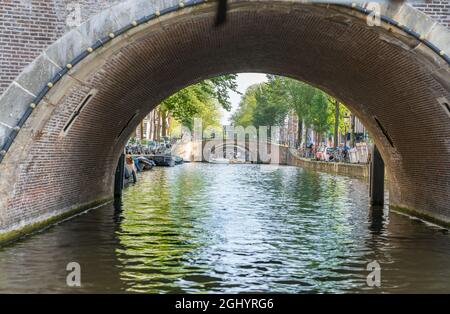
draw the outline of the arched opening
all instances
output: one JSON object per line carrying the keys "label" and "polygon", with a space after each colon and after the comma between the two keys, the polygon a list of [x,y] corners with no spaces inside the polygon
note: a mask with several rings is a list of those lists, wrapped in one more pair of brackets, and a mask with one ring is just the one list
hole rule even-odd
{"label": "arched opening", "polygon": [[[26,117],[26,121],[13,140],[0,165],[1,173],[0,187],[1,229],[7,232],[111,198],[115,169],[120,154],[131,132],[148,112],[162,100],[183,87],[210,77],[233,72],[262,72],[286,75],[319,87],[347,104],[369,129],[390,171],[391,204],[434,219],[449,222],[449,139],[450,125],[444,104],[450,97],[448,82],[448,65],[445,60],[413,36],[387,23],[374,27],[367,25],[364,14],[347,7],[279,1],[235,2],[231,4],[226,25],[214,29],[215,5],[208,3],[172,9],[146,7],[151,17],[143,23],[136,17],[139,6],[128,8],[135,2],[131,1],[95,18],[98,23],[87,23],[60,42],[66,50],[56,44],[45,53],[59,68],[47,68],[48,72],[58,73],[59,69],[66,69],[66,75],[46,87],[43,99]],[[67,55],[78,49],[83,54],[75,67],[67,61]],[[34,97],[28,94],[18,100],[26,109]],[[420,30],[430,38],[435,35],[426,23]],[[120,34],[114,33],[118,25],[129,28]],[[70,46],[66,40],[77,39],[80,46]],[[107,15],[114,10],[114,18],[112,22]],[[442,154],[429,154],[439,150]],[[61,57],[61,50],[68,53]],[[385,13],[393,15],[387,8]]]}

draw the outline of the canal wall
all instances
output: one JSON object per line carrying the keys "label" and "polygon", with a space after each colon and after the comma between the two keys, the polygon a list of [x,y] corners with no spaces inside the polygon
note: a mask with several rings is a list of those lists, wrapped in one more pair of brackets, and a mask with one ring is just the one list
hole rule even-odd
{"label": "canal wall", "polygon": [[8,229],[0,231],[0,245],[4,245],[16,240],[44,229],[52,225],[75,216],[83,212],[105,204],[113,200],[112,196],[108,197],[101,197],[93,201],[80,204],[70,207],[70,208],[52,212],[38,219],[30,219],[20,224],[13,225]]}
{"label": "canal wall", "polygon": [[324,172],[347,176],[368,179],[369,175],[369,164],[359,164],[339,163],[335,162],[315,161],[309,159],[298,157],[293,154],[289,154],[287,160],[286,165],[297,166],[307,169],[320,172]]}
{"label": "canal wall", "polygon": [[[353,177],[365,179],[368,179],[369,175],[369,164],[360,164],[340,163],[320,161],[316,161],[309,159],[300,157],[296,152],[296,151],[285,146],[278,146],[279,152],[279,164],[284,165],[296,166],[315,171],[324,172]],[[206,161],[204,157],[200,158],[195,158],[195,154],[199,149],[203,149],[205,145],[205,142],[201,143],[197,142],[187,142],[174,145],[172,153],[181,157],[186,161],[190,162],[199,161]],[[258,157],[258,163],[265,164]]]}

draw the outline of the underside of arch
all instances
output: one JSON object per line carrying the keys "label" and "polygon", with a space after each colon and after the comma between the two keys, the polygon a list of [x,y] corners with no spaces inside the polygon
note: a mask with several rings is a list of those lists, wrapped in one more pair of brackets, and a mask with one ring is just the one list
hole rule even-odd
{"label": "underside of arch", "polygon": [[[287,75],[319,87],[341,100],[359,117],[371,133],[380,149],[390,174],[390,204],[444,222],[450,222],[450,113],[446,112],[445,105],[450,98],[449,67],[444,58],[415,38],[387,23],[377,28],[368,26],[363,15],[348,8],[319,4],[305,4],[295,1],[236,1],[230,5],[226,24],[218,28],[213,27],[216,6],[211,2],[164,14],[163,8],[148,8],[161,15],[118,36],[110,36],[111,40],[94,51],[87,52],[82,60],[50,88],[26,121],[0,164],[0,229],[4,234],[109,198],[112,194],[114,170],[120,153],[128,137],[145,115],[165,98],[182,88],[201,80],[226,73],[257,72]],[[50,48],[39,61],[46,70],[41,72],[50,77],[67,65],[67,55],[77,49],[86,50],[96,37],[108,36],[115,27],[129,18],[130,10],[120,11],[120,4],[70,34],[73,47],[68,47],[66,53]],[[26,94],[8,101],[29,104],[39,89],[22,75],[11,88],[18,88],[17,95]],[[440,28],[434,23],[424,23],[420,30],[438,43],[446,43],[432,31]],[[410,9],[400,6],[389,9],[397,14]],[[107,18],[114,11],[114,23]],[[80,113],[73,119],[75,111]]]}

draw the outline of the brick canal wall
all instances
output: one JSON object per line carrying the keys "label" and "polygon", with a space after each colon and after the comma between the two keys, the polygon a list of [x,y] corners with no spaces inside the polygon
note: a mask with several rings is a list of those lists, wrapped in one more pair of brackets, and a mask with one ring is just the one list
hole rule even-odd
{"label": "brick canal wall", "polygon": [[364,179],[368,179],[369,175],[369,168],[368,164],[360,164],[340,163],[320,161],[314,161],[306,158],[302,158],[297,155],[295,151],[283,146],[280,146],[280,163],[284,165],[296,166],[315,171],[322,172]]}
{"label": "brick canal wall", "polygon": [[[346,176],[367,179],[369,176],[369,168],[368,164],[361,164],[339,163],[319,161],[315,161],[308,159],[299,157],[296,153],[285,146],[279,146],[279,163],[282,165],[296,166],[315,171],[324,172]],[[176,144],[174,147],[173,154],[183,157],[184,160],[192,162],[195,160],[194,156],[195,148],[200,144],[193,142]],[[205,157],[201,159],[205,162]]]}
{"label": "brick canal wall", "polygon": [[296,166],[311,170],[320,172],[324,172],[346,176],[367,179],[369,176],[369,164],[358,164],[340,163],[320,161],[313,161],[308,159],[296,157],[295,155],[289,154],[286,165]]}

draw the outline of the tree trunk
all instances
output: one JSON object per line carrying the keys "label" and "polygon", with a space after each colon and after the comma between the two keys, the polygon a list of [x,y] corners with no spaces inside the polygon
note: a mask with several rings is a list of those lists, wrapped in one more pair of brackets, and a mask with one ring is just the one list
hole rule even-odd
{"label": "tree trunk", "polygon": [[153,112],[154,111],[150,112],[149,119],[149,139],[152,140],[153,138]]}
{"label": "tree trunk", "polygon": [[161,111],[161,131],[162,137],[168,136],[167,135],[167,124],[166,126],[167,120],[167,115],[166,111]]}
{"label": "tree trunk", "polygon": [[158,141],[159,126],[158,117],[158,111],[159,110],[155,109],[154,116],[154,134],[153,134],[155,142],[156,141]]}
{"label": "tree trunk", "polygon": [[154,109],[153,111],[153,115],[152,117],[153,125],[152,138],[155,142],[157,138],[157,124],[156,117],[157,119],[156,111],[158,110]]}
{"label": "tree trunk", "polygon": [[156,114],[157,118],[157,132],[156,137],[157,141],[160,141],[161,129],[161,113],[159,109],[158,109]]}
{"label": "tree trunk", "polygon": [[144,138],[144,132],[143,121],[141,121],[139,126],[140,130],[140,140],[142,141]]}
{"label": "tree trunk", "polygon": [[296,141],[298,148],[301,144],[302,140],[302,135],[303,123],[302,118],[301,120],[299,116],[297,119],[297,136]]}
{"label": "tree trunk", "polygon": [[171,134],[171,117],[170,112],[167,116],[167,136],[169,136],[170,138]]}
{"label": "tree trunk", "polygon": [[303,124],[302,132],[301,143],[304,148],[306,148],[307,142],[307,136],[308,128],[305,122],[304,118],[302,118],[302,126]]}
{"label": "tree trunk", "polygon": [[351,117],[351,125],[350,130],[351,128],[350,135],[350,147],[354,147],[355,145],[355,115],[352,114]]}
{"label": "tree trunk", "polygon": [[333,147],[336,149],[338,145],[338,136],[340,113],[339,103],[336,99],[334,102],[335,108],[335,119],[334,132]]}

